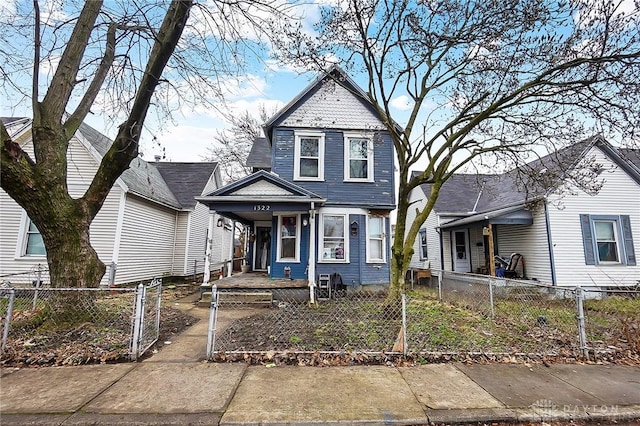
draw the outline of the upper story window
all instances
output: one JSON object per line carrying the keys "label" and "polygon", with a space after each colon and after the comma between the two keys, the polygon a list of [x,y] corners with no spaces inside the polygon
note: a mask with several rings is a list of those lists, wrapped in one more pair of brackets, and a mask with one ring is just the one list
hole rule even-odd
{"label": "upper story window", "polygon": [[383,217],[377,216],[369,216],[367,226],[367,262],[385,262],[386,257],[385,242],[385,221]]}
{"label": "upper story window", "polygon": [[320,262],[341,262],[345,263],[349,260],[347,231],[348,215],[344,214],[322,214],[322,232],[320,236],[321,257]]}
{"label": "upper story window", "polygon": [[299,239],[300,219],[300,215],[281,215],[278,220],[278,261],[285,261],[298,262],[299,258],[300,238]]}
{"label": "upper story window", "polygon": [[636,261],[630,217],[629,215],[597,215],[581,214],[580,219],[585,260],[585,264],[590,265],[605,265],[610,264],[637,265]]}
{"label": "upper story window", "polygon": [[307,131],[299,132],[295,132],[294,180],[305,180],[320,181],[324,180],[324,133],[320,132]]}
{"label": "upper story window", "polygon": [[427,233],[426,229],[421,229],[419,232],[420,251],[419,256],[420,254],[420,260],[424,260],[428,259],[427,244]]}
{"label": "upper story window", "polygon": [[344,133],[345,153],[345,181],[374,182],[373,169],[373,147],[372,140],[360,134]]}

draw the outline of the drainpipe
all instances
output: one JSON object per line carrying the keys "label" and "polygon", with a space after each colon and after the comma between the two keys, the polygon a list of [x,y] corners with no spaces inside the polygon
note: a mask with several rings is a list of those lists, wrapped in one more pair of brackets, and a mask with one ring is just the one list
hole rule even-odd
{"label": "drainpipe", "polygon": [[548,207],[546,199],[544,201],[544,210],[545,214],[546,230],[548,243],[549,257],[550,263],[552,284],[557,286],[556,278],[556,274],[554,257],[552,237],[549,218]]}
{"label": "drainpipe", "polygon": [[315,229],[315,218],[316,212],[315,207],[315,203],[311,201],[311,208],[309,211],[310,216],[309,217],[310,237],[309,238],[308,281],[309,288],[310,294],[310,302],[315,305],[315,289],[316,285],[315,278],[315,268],[316,258],[315,253],[316,245],[315,238],[316,240]]}

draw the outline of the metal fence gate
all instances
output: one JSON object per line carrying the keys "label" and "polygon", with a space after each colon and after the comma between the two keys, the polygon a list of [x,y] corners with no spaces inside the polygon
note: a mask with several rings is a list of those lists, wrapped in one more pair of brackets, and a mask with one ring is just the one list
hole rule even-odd
{"label": "metal fence gate", "polygon": [[136,288],[136,297],[132,327],[130,354],[132,360],[136,360],[150,347],[159,339],[161,298],[162,292],[162,279],[155,278],[148,286],[141,284]]}

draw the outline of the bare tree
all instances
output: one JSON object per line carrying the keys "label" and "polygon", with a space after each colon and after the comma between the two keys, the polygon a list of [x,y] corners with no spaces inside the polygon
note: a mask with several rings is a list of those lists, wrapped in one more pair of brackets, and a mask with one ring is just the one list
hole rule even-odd
{"label": "bare tree", "polygon": [[[284,28],[279,47],[281,60],[319,69],[336,62],[355,76],[365,74],[366,99],[375,104],[395,147],[399,176],[399,192],[395,241],[392,248],[392,270],[390,300],[398,298],[404,287],[404,277],[413,253],[413,245],[420,228],[432,210],[442,186],[452,174],[470,165],[486,168],[515,166],[531,158],[542,146],[551,149],[583,139],[595,131],[618,140],[637,143],[640,118],[640,44],[638,3],[625,0],[572,0],[556,2],[542,2],[535,0],[509,0],[500,2],[479,0],[406,1],[348,0],[323,9],[316,37]],[[424,183],[430,183],[431,193],[425,207],[417,211],[415,221],[407,224],[410,191]],[[393,105],[401,101],[408,107],[404,128],[395,125]]]}
{"label": "bare tree", "polygon": [[251,168],[246,165],[247,158],[251,150],[255,139],[264,137],[262,126],[274,112],[267,112],[266,107],[261,105],[259,111],[259,117],[253,116],[248,110],[239,115],[227,115],[226,119],[230,125],[230,128],[221,130],[217,133],[212,144],[208,149],[207,160],[219,162],[227,182],[232,182],[239,178],[250,174]]}
{"label": "bare tree", "polygon": [[[220,82],[243,67],[245,55],[260,48],[260,38],[246,39],[250,29],[260,34],[264,26],[261,21],[284,15],[269,1],[217,1],[198,6],[189,0],[175,0],[170,3],[141,1],[104,2],[97,0],[64,3],[56,10],[49,10],[42,14],[37,0],[30,9],[18,2],[13,17],[2,16],[0,57],[2,88],[11,100],[30,99],[33,113],[32,130],[33,158],[9,135],[4,125],[0,122],[2,175],[1,186],[26,212],[41,233],[46,250],[52,285],[70,287],[96,287],[106,270],[90,243],[89,227],[116,180],[136,157],[145,119],[150,109],[163,116],[187,103],[195,104],[210,101],[211,94],[221,93]],[[92,182],[81,197],[74,198],[69,195],[67,179],[67,152],[70,140],[93,107],[116,119],[123,118],[113,143],[103,158]],[[26,89],[23,76],[31,74],[30,89]],[[33,55],[30,59],[24,55],[33,47]],[[47,77],[45,64],[50,65],[51,75]]]}

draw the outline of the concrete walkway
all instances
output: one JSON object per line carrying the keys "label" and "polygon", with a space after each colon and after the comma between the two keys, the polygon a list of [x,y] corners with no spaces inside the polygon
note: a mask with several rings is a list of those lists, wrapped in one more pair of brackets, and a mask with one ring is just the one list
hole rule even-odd
{"label": "concrete walkway", "polygon": [[[603,423],[634,424],[640,419],[640,368],[614,365],[567,365],[537,366],[494,364],[490,365],[436,364],[412,367],[363,366],[318,368],[285,366],[270,368],[239,363],[229,364],[208,363],[202,359],[206,350],[207,309],[195,307],[190,298],[177,302],[177,307],[201,318],[199,322],[184,332],[150,358],[138,363],[31,369],[2,369],[0,379],[0,424],[5,425],[25,424],[40,425],[160,425],[232,425],[333,424],[358,425],[453,424],[463,422],[540,422],[554,420],[596,420]],[[232,315],[220,315],[218,324],[222,328],[234,319]],[[247,315],[246,310],[233,315]]]}

